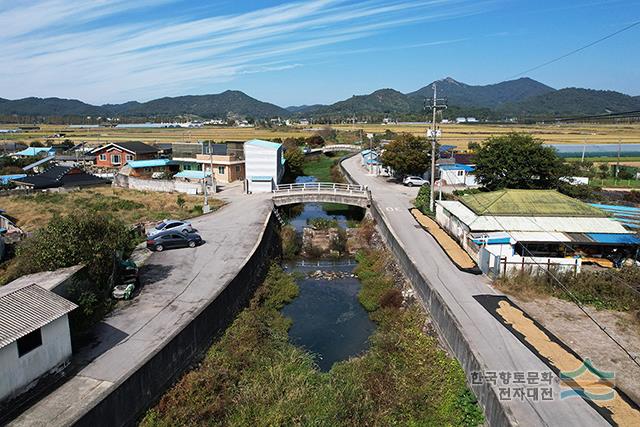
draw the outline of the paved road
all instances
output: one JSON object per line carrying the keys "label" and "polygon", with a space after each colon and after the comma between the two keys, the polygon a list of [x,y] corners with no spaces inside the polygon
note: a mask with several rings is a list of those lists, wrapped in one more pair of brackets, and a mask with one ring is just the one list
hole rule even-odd
{"label": "paved road", "polygon": [[[360,155],[344,160],[343,165],[358,183],[369,186],[386,222],[403,244],[408,254],[417,265],[420,272],[443,298],[460,324],[464,334],[475,350],[478,358],[487,371],[533,371],[548,372],[549,368],[486,311],[472,296],[481,294],[498,294],[489,285],[488,279],[484,276],[477,276],[459,271],[428,233],[415,230],[415,221],[408,210],[417,193],[417,188],[408,188],[395,183],[387,182],[386,178],[370,176],[360,164]],[[580,398],[549,402],[537,402],[528,400],[507,402],[506,407],[520,424],[529,426],[534,425],[592,426],[597,425],[608,425],[600,415]]]}
{"label": "paved road", "polygon": [[115,311],[95,328],[97,344],[80,350],[74,357],[73,363],[84,366],[77,374],[25,412],[11,424],[18,425],[58,426],[71,424],[86,407],[91,407],[102,394],[110,391],[115,384],[135,371],[136,366],[164,344],[177,331],[190,321],[193,314],[215,297],[236,274],[256,244],[272,205],[268,195],[239,196],[232,192],[224,196],[230,203],[217,212],[202,216],[192,221],[194,227],[198,229],[207,243],[197,248],[175,249],[153,254],[147,262],[141,278],[143,286],[139,295],[128,305]]}

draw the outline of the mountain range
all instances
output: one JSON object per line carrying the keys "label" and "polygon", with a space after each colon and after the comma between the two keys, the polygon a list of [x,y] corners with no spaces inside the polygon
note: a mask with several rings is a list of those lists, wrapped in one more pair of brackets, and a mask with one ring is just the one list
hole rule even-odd
{"label": "mountain range", "polygon": [[425,100],[433,96],[433,84],[437,86],[437,98],[445,98],[449,107],[445,112],[445,117],[454,117],[458,115],[474,115],[480,119],[496,119],[510,117],[526,118],[591,115],[640,110],[640,96],[634,97],[617,92],[576,88],[555,89],[530,78],[523,78],[487,85],[469,85],[446,77],[407,94],[393,89],[381,89],[365,95],[359,95],[328,105],[322,104],[282,107],[255,99],[240,91],[229,90],[218,94],[190,96],[166,97],[141,103],[136,101],[119,104],[91,105],[78,100],[55,98],[28,98],[13,100],[0,98],[0,116],[58,117],[75,116],[138,118],[173,118],[186,115],[207,118],[225,118],[231,116],[250,117],[258,119],[278,117],[304,117],[329,121],[354,117],[376,119],[384,117],[407,119],[423,117]]}

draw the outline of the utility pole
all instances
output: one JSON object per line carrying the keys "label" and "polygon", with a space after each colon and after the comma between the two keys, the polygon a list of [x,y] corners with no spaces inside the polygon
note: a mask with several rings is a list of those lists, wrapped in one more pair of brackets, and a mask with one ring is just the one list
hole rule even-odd
{"label": "utility pole", "polygon": [[431,156],[430,190],[430,211],[434,213],[435,205],[435,193],[434,189],[435,183],[435,173],[436,151],[437,138],[436,115],[438,110],[447,109],[445,98],[437,98],[437,90],[435,82],[433,85],[433,97],[430,101],[430,105],[428,106],[432,111],[432,118],[431,129],[427,132],[427,136],[431,138],[432,149]]}

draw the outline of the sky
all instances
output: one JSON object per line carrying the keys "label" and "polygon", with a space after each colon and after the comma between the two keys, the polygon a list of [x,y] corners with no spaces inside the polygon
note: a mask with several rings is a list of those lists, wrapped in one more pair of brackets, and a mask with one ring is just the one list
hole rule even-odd
{"label": "sky", "polygon": [[[408,93],[447,76],[468,84],[489,84],[520,77],[522,72],[616,31],[640,19],[640,0],[546,0],[528,1],[506,0],[376,0],[352,1],[334,0],[286,1],[86,0],[0,0],[0,98],[16,99],[30,96],[71,98],[94,104],[142,101],[168,96],[218,93],[229,89],[241,90],[254,98],[284,106],[333,102],[386,87]],[[614,90],[640,96],[640,25],[601,43],[525,75],[554,87],[579,87]]]}

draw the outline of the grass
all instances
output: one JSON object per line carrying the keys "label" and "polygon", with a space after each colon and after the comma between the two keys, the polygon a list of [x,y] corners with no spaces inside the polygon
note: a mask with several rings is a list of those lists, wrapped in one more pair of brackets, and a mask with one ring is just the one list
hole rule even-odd
{"label": "grass", "polygon": [[[313,425],[319,426],[388,425],[454,426],[482,424],[484,420],[473,396],[466,387],[464,374],[459,364],[439,349],[435,339],[423,333],[424,315],[417,307],[401,308],[388,298],[389,303],[371,312],[379,327],[371,338],[371,347],[364,356],[337,363],[327,374],[317,370],[311,355],[288,341],[287,331],[292,322],[280,314],[279,309],[297,295],[297,284],[275,264],[253,298],[249,307],[241,313],[219,341],[213,345],[199,367],[185,375],[142,420],[142,426],[183,426],[206,425],[234,426]],[[359,270],[364,288],[371,286],[371,276],[385,274],[386,262],[380,261],[388,255],[369,252],[361,254],[363,265]],[[392,289],[393,281],[387,280],[385,293]]]}
{"label": "grass", "polygon": [[[99,187],[66,193],[37,193],[25,195],[16,195],[6,196],[1,199],[2,207],[8,215],[15,219],[18,226],[29,232],[45,226],[54,215],[65,215],[78,208],[99,212],[101,211],[114,213],[127,224],[160,220],[168,217],[179,218],[187,218],[201,214],[202,198],[193,196],[179,195],[184,201],[183,205],[179,206],[178,195],[173,193],[146,192],[142,191],[104,187]],[[218,208],[224,203],[218,200],[209,200],[214,209]]]}
{"label": "grass", "polygon": [[631,179],[627,180],[618,179],[610,178],[603,179],[599,178],[591,178],[589,184],[595,186],[609,188],[640,188],[640,180]]}
{"label": "grass", "polygon": [[571,198],[553,190],[501,190],[497,191],[474,194],[465,194],[459,198],[467,207],[479,215],[485,215],[548,216],[567,216],[600,217],[607,216],[602,211],[576,199]]}
{"label": "grass", "polygon": [[[598,309],[606,309],[620,311],[640,310],[640,269],[633,267],[627,267],[620,269],[611,269],[603,271],[583,271],[575,276],[571,273],[558,276],[562,283],[584,304],[590,305]],[[549,296],[554,296],[563,300],[573,301],[564,291],[560,289],[549,275],[533,275],[521,272],[511,276],[498,278],[495,283],[498,288],[506,293],[527,299]],[[634,287],[636,291],[629,289]]]}
{"label": "grass", "polygon": [[343,182],[341,175],[337,170],[337,164],[345,153],[336,153],[332,156],[323,155],[312,157],[306,160],[303,169],[303,174],[307,176],[313,176],[320,182]]}

